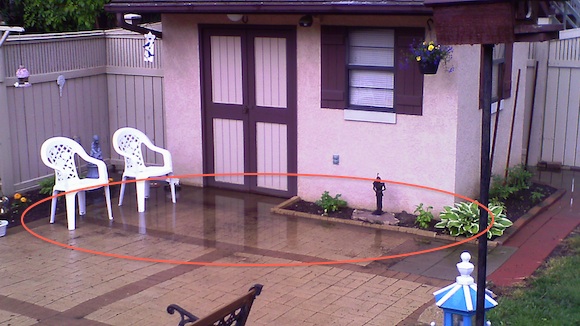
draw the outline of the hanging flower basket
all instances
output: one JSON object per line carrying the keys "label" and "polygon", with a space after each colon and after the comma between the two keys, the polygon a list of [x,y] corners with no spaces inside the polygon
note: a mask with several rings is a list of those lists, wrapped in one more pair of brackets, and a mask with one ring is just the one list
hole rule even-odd
{"label": "hanging flower basket", "polygon": [[[451,55],[453,50],[450,46],[441,45],[437,44],[432,41],[427,42],[423,40],[423,42],[412,44],[410,46],[408,57],[419,64],[419,69],[422,74],[436,74],[440,62],[443,61],[444,65],[448,63],[446,62],[451,59]],[[452,68],[448,70],[451,72]]]}
{"label": "hanging flower basket", "polygon": [[419,71],[423,74],[436,74],[439,66],[439,62],[418,62],[419,66]]}

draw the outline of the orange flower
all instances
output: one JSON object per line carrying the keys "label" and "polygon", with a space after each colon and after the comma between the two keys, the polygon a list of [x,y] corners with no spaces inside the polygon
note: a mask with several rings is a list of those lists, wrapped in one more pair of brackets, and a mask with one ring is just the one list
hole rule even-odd
{"label": "orange flower", "polygon": [[28,201],[26,197],[21,197],[20,200],[22,203],[26,203]]}
{"label": "orange flower", "polygon": [[13,198],[16,200],[20,200],[22,196],[20,193],[15,193]]}

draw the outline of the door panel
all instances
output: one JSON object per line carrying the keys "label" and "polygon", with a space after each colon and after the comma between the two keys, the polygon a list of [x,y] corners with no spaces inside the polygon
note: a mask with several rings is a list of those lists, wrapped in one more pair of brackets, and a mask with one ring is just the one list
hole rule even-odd
{"label": "door panel", "polygon": [[212,56],[211,59],[212,103],[236,104],[240,105],[243,104],[242,91],[242,74],[241,37],[237,36],[211,36],[211,48],[216,50],[211,52]]}
{"label": "door panel", "polygon": [[[287,137],[288,139],[287,126],[284,124],[278,124],[258,122],[256,125],[257,137],[257,170],[261,172],[280,173],[284,173],[288,172],[287,159]],[[257,182],[257,186],[261,187],[287,191],[288,189],[287,177],[271,176],[259,176]]]}
{"label": "door panel", "polygon": [[[296,77],[295,28],[271,29],[264,27],[251,27],[233,30],[207,27],[202,29],[202,43],[204,90],[203,94],[204,122],[204,172],[209,173],[263,172],[278,173],[296,172]],[[284,176],[219,176],[205,180],[208,185],[288,197],[296,194],[296,178]]]}
{"label": "door panel", "polygon": [[256,105],[264,107],[279,108],[287,108],[287,83],[286,44],[286,40],[282,38],[271,38],[257,37],[255,40],[255,65],[256,87]]}
{"label": "door panel", "polygon": [[[239,120],[223,119],[213,119],[214,143],[214,173],[244,173],[244,138],[243,121]],[[214,180],[218,181],[242,185],[244,184],[244,176],[216,176]]]}

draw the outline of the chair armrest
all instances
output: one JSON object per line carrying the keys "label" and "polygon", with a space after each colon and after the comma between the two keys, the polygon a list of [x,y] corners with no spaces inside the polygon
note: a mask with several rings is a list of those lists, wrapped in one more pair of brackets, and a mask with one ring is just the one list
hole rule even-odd
{"label": "chair armrest", "polygon": [[149,149],[153,151],[161,154],[163,158],[163,166],[167,166],[172,167],[172,157],[170,152],[166,149],[157,146],[150,142],[143,142]]}
{"label": "chair armrest", "polygon": [[105,162],[99,159],[94,158],[89,155],[85,152],[81,153],[77,153],[80,157],[88,163],[91,163],[97,166],[99,178],[97,179],[106,180],[108,183],[108,172],[107,167]]}

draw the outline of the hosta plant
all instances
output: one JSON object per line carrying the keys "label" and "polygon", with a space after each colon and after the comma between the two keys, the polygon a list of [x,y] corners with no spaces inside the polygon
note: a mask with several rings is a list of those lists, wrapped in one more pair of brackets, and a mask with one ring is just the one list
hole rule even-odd
{"label": "hosta plant", "polygon": [[[440,213],[440,219],[442,220],[435,225],[436,228],[444,228],[448,229],[450,235],[455,236],[463,235],[467,237],[471,237],[479,232],[479,224],[480,210],[477,202],[461,202],[455,204],[453,207],[445,206],[444,211]],[[487,232],[487,238],[491,238],[495,236],[501,236],[506,228],[510,227],[513,223],[507,218],[502,205],[495,203],[490,203],[488,207],[495,218],[493,225]],[[493,217],[488,213],[488,226]]]}

